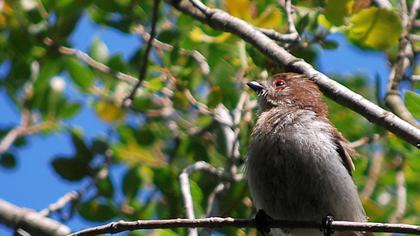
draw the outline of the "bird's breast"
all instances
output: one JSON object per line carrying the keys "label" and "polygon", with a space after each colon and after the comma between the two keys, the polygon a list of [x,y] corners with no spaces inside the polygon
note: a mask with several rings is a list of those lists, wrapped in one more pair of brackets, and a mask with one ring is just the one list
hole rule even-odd
{"label": "bird's breast", "polygon": [[330,124],[316,119],[314,115],[310,113],[305,117],[298,119],[294,117],[284,117],[292,122],[287,123],[277,118],[278,124],[271,124],[270,131],[265,127],[257,123],[252,136],[247,161],[247,175],[251,194],[258,209],[265,209],[268,214],[276,218],[285,219],[309,220],[320,219],[328,214],[333,214],[337,219],[360,220],[364,216],[353,180],[342,163],[330,132],[328,132],[331,128]]}

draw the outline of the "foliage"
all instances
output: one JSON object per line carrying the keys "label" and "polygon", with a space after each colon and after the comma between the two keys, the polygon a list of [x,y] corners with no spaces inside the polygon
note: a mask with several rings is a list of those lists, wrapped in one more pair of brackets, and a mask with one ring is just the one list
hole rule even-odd
{"label": "foliage", "polygon": [[[117,78],[117,72],[137,76],[139,62],[142,57],[146,41],[138,45],[130,58],[125,58],[117,53],[109,53],[108,45],[99,38],[92,40],[87,54],[94,60],[110,68],[107,73],[78,56],[66,53],[59,46],[73,47],[74,31],[85,16],[97,26],[124,34],[136,34],[140,23],[147,29],[151,22],[152,1],[118,0],[113,1],[91,0],[80,1],[28,0],[5,0],[0,13],[0,61],[2,68],[0,87],[22,116],[29,113],[33,123],[49,124],[39,132],[43,135],[51,135],[55,132],[70,134],[74,153],[70,156],[56,156],[51,158],[51,166],[59,177],[67,181],[92,181],[95,190],[86,194],[74,208],[80,217],[93,222],[102,222],[114,219],[156,219],[185,217],[185,210],[178,180],[179,175],[185,167],[199,160],[205,161],[217,168],[222,168],[229,174],[242,174],[248,142],[256,112],[248,107],[239,105],[242,97],[248,94],[243,82],[253,79],[264,79],[266,75],[279,70],[259,52],[236,37],[216,30],[180,13],[166,4],[160,8],[157,39],[168,46],[156,45],[149,60],[149,73],[134,99],[132,109],[121,107],[122,100],[131,92],[133,84]],[[345,0],[313,1],[295,0],[295,20],[298,33],[305,36],[303,43],[285,45],[294,54],[314,64],[322,51],[336,48],[338,43],[327,38],[330,32],[342,32],[352,43],[365,50],[378,50],[391,53],[396,50],[402,29],[397,11],[376,8],[369,0]],[[418,151],[381,128],[371,124],[359,115],[328,100],[333,123],[350,141],[380,133],[382,138],[359,148],[359,157],[356,161],[355,180],[362,192],[369,175],[373,153],[380,151],[384,156],[384,161],[375,190],[364,203],[371,221],[386,221],[395,211],[396,187],[395,173],[402,166],[395,164],[395,156],[402,154],[408,192],[406,213],[400,221],[420,224],[420,177]],[[260,27],[271,28],[287,34],[287,14],[277,1],[226,0],[222,1],[210,1],[206,4],[224,9],[231,14]],[[248,218],[254,213],[245,181],[226,183],[215,211],[217,215]],[[210,208],[207,201],[221,180],[203,172],[191,174],[191,189],[196,217],[204,217]],[[74,126],[73,118],[80,116],[84,108],[97,115],[97,122],[106,122],[108,135],[104,138],[99,130],[97,136],[89,138]],[[356,74],[348,77],[338,75],[333,78],[372,100],[375,100],[375,87],[362,75]],[[11,148],[0,156],[0,167],[14,168],[25,159],[18,155],[18,149],[32,141],[22,137],[14,142]],[[419,95],[413,92],[405,93],[405,102],[409,110],[419,118]],[[112,172],[114,165],[122,168],[124,173],[119,176],[101,178],[99,174],[106,167]],[[225,228],[219,231],[228,235],[240,235],[256,234],[254,230]],[[152,235],[185,235],[186,230],[155,230]],[[231,128],[216,118],[222,108],[227,107],[225,118],[230,116]],[[0,137],[3,138],[14,128],[1,124]],[[239,143],[229,141],[228,133],[237,130]],[[236,122],[233,117],[239,109],[240,117]],[[210,69],[208,74],[203,68],[207,63]],[[200,60],[197,51],[206,58]],[[252,104],[246,97],[246,105]]]}

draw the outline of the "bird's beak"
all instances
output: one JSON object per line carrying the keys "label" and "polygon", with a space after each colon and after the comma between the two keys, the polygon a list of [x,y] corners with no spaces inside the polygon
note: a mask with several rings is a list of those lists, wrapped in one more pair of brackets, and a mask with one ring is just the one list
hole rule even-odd
{"label": "bird's beak", "polygon": [[255,81],[251,81],[247,83],[248,86],[257,93],[259,93],[265,88],[262,84]]}

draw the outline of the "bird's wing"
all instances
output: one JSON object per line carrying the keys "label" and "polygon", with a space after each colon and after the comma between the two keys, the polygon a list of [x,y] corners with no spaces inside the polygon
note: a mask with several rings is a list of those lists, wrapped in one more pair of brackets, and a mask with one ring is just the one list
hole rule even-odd
{"label": "bird's wing", "polygon": [[351,147],[349,143],[343,136],[340,132],[336,131],[334,136],[335,140],[334,139],[337,148],[337,152],[338,152],[341,158],[343,163],[349,172],[350,176],[352,173],[355,169],[355,167],[352,160],[352,155],[354,155],[355,151]]}

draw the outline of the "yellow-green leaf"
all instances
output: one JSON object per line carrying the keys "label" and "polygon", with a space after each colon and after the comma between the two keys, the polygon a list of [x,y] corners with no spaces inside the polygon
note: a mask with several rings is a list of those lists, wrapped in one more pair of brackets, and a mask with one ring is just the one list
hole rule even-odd
{"label": "yellow-green leaf", "polygon": [[350,28],[346,33],[351,41],[361,46],[376,49],[387,49],[393,46],[397,45],[402,29],[400,18],[397,13],[391,10],[373,7],[371,7],[362,10],[351,16],[350,20],[351,24]]}
{"label": "yellow-green leaf", "polygon": [[412,114],[412,115],[418,119],[420,118],[420,95],[416,93],[411,91],[407,91],[404,96],[404,101],[407,108]]}
{"label": "yellow-green leaf", "polygon": [[164,84],[160,77],[156,77],[147,81],[147,85],[145,85],[149,91],[153,93],[153,92],[157,92],[161,90],[164,86]]}
{"label": "yellow-green leaf", "polygon": [[281,11],[276,8],[275,6],[271,5],[269,5],[260,16],[256,19],[255,24],[256,26],[264,28],[278,28],[282,25],[283,21],[283,17]]}
{"label": "yellow-green leaf", "polygon": [[327,29],[328,29],[332,27],[332,23],[329,21],[328,20],[325,16],[326,15],[320,14],[317,18],[318,24]]}
{"label": "yellow-green leaf", "polygon": [[328,0],[328,2],[325,8],[325,16],[328,21],[337,26],[343,25],[345,22],[344,20],[346,16],[348,16],[352,9],[353,4],[353,0]]}
{"label": "yellow-green leaf", "polygon": [[225,3],[225,5],[227,12],[234,16],[242,19],[246,21],[252,21],[252,18],[250,10],[253,9],[253,8],[250,1],[248,0],[226,0]]}
{"label": "yellow-green leaf", "polygon": [[208,97],[208,105],[210,108],[214,108],[222,102],[222,100],[223,96],[221,88],[218,86],[213,86],[211,89],[210,93]]}
{"label": "yellow-green leaf", "polygon": [[124,116],[124,112],[122,108],[116,104],[114,102],[105,100],[101,100],[96,104],[95,109],[97,116],[101,119],[107,122],[111,122],[122,119]]}
{"label": "yellow-green leaf", "polygon": [[144,165],[152,167],[161,167],[166,163],[162,154],[160,145],[155,145],[151,147],[144,147],[139,145],[135,140],[131,140],[128,144],[119,144],[114,147],[115,154],[119,160],[126,162],[131,165]]}

